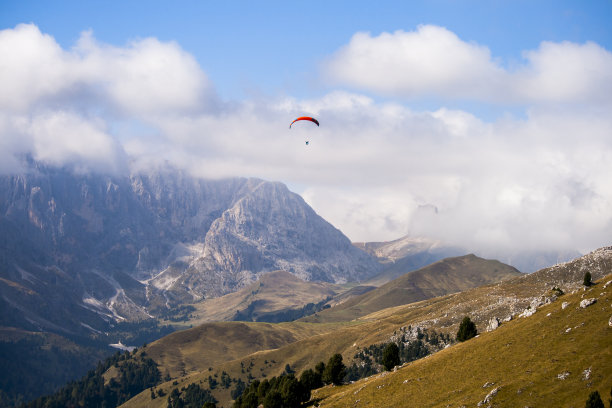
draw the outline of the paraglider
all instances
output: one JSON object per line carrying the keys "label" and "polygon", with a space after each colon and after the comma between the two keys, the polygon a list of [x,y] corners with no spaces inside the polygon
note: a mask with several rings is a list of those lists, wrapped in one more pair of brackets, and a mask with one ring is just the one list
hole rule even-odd
{"label": "paraglider", "polygon": [[[304,116],[296,118],[292,123],[291,121],[290,128],[291,128],[294,123],[298,121],[310,121],[314,123],[318,126],[319,126],[319,124],[318,120],[312,117]],[[304,144],[309,145],[309,141],[307,139]]]}
{"label": "paraglider", "polygon": [[303,117],[299,117],[292,122],[291,121],[290,128],[296,122],[298,121],[307,120],[312,122],[319,126],[319,124],[318,120],[312,117],[302,116]]}

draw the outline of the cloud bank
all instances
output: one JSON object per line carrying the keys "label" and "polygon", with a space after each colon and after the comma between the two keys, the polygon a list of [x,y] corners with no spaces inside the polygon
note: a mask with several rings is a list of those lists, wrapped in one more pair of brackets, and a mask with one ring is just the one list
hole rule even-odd
{"label": "cloud bank", "polygon": [[[443,27],[422,26],[413,32],[384,33],[376,37],[360,32],[325,61],[323,73],[333,88],[317,98],[267,97],[242,101],[222,101],[197,61],[177,44],[146,37],[119,47],[98,43],[91,32],[84,32],[73,48],[65,49],[34,25],[20,25],[0,32],[0,54],[12,56],[0,62],[0,173],[17,171],[23,154],[56,165],[70,164],[84,170],[119,172],[167,160],[202,177],[250,176],[285,182],[308,201],[316,211],[355,241],[391,240],[407,235],[432,237],[469,248],[546,249],[591,249],[610,244],[612,225],[612,142],[612,102],[612,61],[611,52],[593,43],[542,43],[537,50],[524,50],[524,61],[519,65],[497,60],[485,46],[466,42]],[[490,122],[466,110],[445,108],[445,101],[458,99],[522,106],[525,117],[503,116]],[[408,98],[435,97],[441,102],[435,110],[415,110],[405,104],[383,100],[386,94]],[[292,119],[306,113],[318,117],[321,127],[296,126],[287,129]],[[379,96],[376,100],[360,93],[364,90]]]}

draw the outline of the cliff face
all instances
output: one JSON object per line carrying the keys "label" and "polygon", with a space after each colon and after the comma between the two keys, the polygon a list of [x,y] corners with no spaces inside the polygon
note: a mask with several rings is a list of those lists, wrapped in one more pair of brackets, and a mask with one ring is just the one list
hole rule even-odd
{"label": "cliff face", "polygon": [[179,304],[232,292],[251,282],[262,273],[283,269],[303,279],[336,282],[365,279],[379,271],[379,265],[371,256],[353,246],[343,234],[320,217],[298,196],[281,184],[252,179],[203,180],[195,179],[175,170],[167,170],[128,176],[82,175],[66,170],[36,166],[29,174],[0,176],[0,302],[15,313],[2,313],[3,323],[20,321],[29,328],[64,328],[68,330],[102,330],[108,320],[144,318]]}

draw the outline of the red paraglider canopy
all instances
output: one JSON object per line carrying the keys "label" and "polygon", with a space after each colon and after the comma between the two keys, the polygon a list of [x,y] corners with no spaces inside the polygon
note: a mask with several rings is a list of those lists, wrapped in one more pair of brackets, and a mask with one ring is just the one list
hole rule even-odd
{"label": "red paraglider canopy", "polygon": [[303,116],[301,117],[299,117],[293,121],[290,125],[290,129],[294,122],[303,120],[307,120],[312,122],[319,126],[319,123],[317,119],[311,117]]}

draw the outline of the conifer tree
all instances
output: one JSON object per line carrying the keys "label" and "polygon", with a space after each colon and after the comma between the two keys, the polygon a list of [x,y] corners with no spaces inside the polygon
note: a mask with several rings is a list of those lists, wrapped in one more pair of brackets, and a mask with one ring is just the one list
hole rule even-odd
{"label": "conifer tree", "polygon": [[584,276],[583,285],[587,287],[591,286],[592,284],[592,278],[591,273],[587,271]]}
{"label": "conifer tree", "polygon": [[594,391],[590,393],[588,398],[586,402],[585,408],[604,408],[604,405],[600,395],[598,391]]}
{"label": "conifer tree", "polygon": [[386,370],[389,371],[396,366],[400,364],[399,347],[393,342],[388,344],[385,348],[383,352],[382,363]]}
{"label": "conifer tree", "polygon": [[323,381],[328,384],[341,385],[344,377],[346,368],[342,361],[342,354],[334,354],[330,359],[323,372]]}
{"label": "conifer tree", "polygon": [[462,342],[472,338],[476,336],[477,332],[476,325],[472,322],[468,316],[466,316],[461,323],[459,329],[457,333],[457,340]]}

